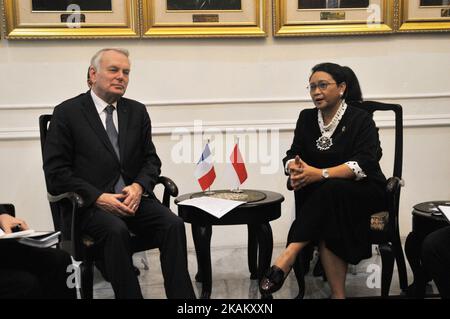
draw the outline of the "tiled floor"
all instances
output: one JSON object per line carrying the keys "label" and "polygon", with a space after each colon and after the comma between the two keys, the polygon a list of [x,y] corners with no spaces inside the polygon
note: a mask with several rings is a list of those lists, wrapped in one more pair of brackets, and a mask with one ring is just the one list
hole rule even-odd
{"label": "tiled floor", "polygon": [[[212,259],[213,283],[211,298],[220,299],[260,299],[257,280],[250,280],[247,262],[247,250],[245,246],[241,248],[220,248],[212,249],[211,254]],[[367,282],[376,276],[371,276],[381,263],[381,257],[375,253],[371,259],[365,260],[356,266],[350,267],[346,285],[348,297],[359,297],[380,296],[380,288],[369,288]],[[146,252],[150,266],[150,270],[144,270],[139,254],[134,256],[135,265],[140,268],[141,272],[139,279],[144,297],[151,299],[157,299],[166,298],[163,285],[158,250],[152,250]],[[306,286],[305,299],[315,299],[328,298],[331,293],[327,284],[321,277],[313,277],[310,271],[306,277]],[[298,288],[295,276],[292,271],[282,289],[273,296],[277,299],[292,299],[298,294]],[[115,298],[110,285],[96,271],[94,287],[94,298]],[[189,251],[188,256],[190,275],[193,280],[197,270],[195,251]],[[397,272],[395,268],[390,295],[400,295]],[[201,291],[201,284],[193,282],[198,297]],[[274,248],[273,260],[282,250],[282,246]],[[408,267],[408,283],[412,283],[412,275]],[[315,263],[315,259],[312,260],[311,269]]]}

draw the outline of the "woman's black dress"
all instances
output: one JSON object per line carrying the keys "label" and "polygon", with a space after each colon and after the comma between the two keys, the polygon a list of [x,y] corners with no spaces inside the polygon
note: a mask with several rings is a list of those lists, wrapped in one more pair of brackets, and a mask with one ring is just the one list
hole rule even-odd
{"label": "woman's black dress", "polygon": [[321,151],[316,146],[316,141],[321,135],[317,117],[317,109],[306,109],[301,112],[295,130],[293,143],[283,162],[293,158],[298,155],[309,165],[319,168],[329,168],[351,161],[356,161],[367,176],[361,180],[335,179],[331,178],[318,183],[311,184],[295,192],[296,214],[296,219],[291,226],[287,243],[296,242],[311,241],[316,242],[324,240],[327,248],[348,263],[356,264],[361,260],[371,257],[371,246],[369,241],[370,215],[383,210],[386,206],[385,186],[386,180],[379,165],[381,150],[377,129],[370,113],[349,105],[332,136],[333,144],[329,150]]}

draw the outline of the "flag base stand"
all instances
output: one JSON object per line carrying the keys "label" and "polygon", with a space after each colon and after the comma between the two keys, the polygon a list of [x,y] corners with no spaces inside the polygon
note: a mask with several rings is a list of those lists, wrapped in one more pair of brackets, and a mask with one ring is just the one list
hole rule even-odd
{"label": "flag base stand", "polygon": [[243,190],[239,189],[232,189],[231,192],[234,193],[243,193]]}
{"label": "flag base stand", "polygon": [[[265,199],[266,197],[265,193],[258,191],[253,190],[245,189],[240,193],[234,193],[229,188],[225,190],[215,190],[213,195],[211,197],[230,200],[242,201],[250,203],[260,201]],[[204,191],[200,192],[191,194],[191,198],[196,198],[206,196]]]}
{"label": "flag base stand", "polygon": [[208,196],[216,194],[214,193],[216,192],[212,191],[209,190],[204,192],[203,191],[204,195]]}

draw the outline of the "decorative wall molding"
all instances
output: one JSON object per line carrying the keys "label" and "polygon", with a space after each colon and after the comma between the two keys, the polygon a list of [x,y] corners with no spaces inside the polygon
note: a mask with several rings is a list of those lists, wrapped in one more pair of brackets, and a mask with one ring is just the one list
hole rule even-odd
{"label": "decorative wall molding", "polygon": [[22,140],[39,139],[39,130],[38,128],[28,127],[21,127],[23,128],[0,129],[0,141],[5,140]]}
{"label": "decorative wall molding", "polygon": [[[186,106],[199,105],[210,105],[251,104],[269,104],[292,103],[311,103],[311,99],[308,97],[300,97],[296,98],[284,98],[248,99],[224,99],[202,100],[184,100],[180,101],[174,100],[146,102],[144,104],[148,107]],[[410,100],[450,98],[450,92],[448,93],[440,93],[397,95],[374,95],[365,97],[366,100],[389,101]],[[53,109],[54,106],[50,106],[49,104],[24,104],[20,105],[0,105],[0,110],[20,110]],[[56,106],[59,103],[55,103]]]}
{"label": "decorative wall molding", "polygon": [[[204,121],[201,125],[202,130],[208,132],[221,132],[232,131],[236,133],[254,130],[277,130],[281,132],[293,131],[295,127],[297,118],[293,119],[252,120],[232,121]],[[180,106],[217,105],[243,105],[256,104],[260,105],[269,104],[277,105],[284,104],[311,103],[310,97],[298,97],[300,98],[273,99],[227,99],[205,100],[163,101],[156,101],[145,103],[148,108]],[[450,126],[450,114],[429,114],[429,110],[427,114],[404,115],[404,127],[419,127]],[[428,104],[433,99],[450,99],[450,93],[433,93],[431,94],[420,94],[372,96],[366,97],[366,100],[395,101],[404,101],[399,103],[404,104],[412,100],[426,100]],[[154,123],[153,128],[153,134],[157,136],[165,136],[170,135],[175,132],[179,135],[182,134],[190,134],[194,133],[194,122],[185,121],[185,122]],[[0,128],[0,140],[27,140],[39,138],[39,129],[36,127],[13,127],[11,128]],[[0,105],[0,112],[34,110],[42,110],[42,113],[48,113],[52,112],[53,107],[46,104],[31,104],[27,105]],[[390,128],[394,127],[394,121],[393,117],[377,117],[376,115],[375,119],[379,128]]]}
{"label": "decorative wall molding", "polygon": [[[149,103],[144,103],[149,107],[169,106],[186,105],[216,105],[227,104],[225,105],[234,104],[268,104],[291,103],[311,103],[311,97],[299,97],[297,98],[288,98],[280,99],[282,98],[252,99],[228,99],[208,100],[174,101],[156,101]],[[433,93],[429,94],[395,95],[389,96],[373,96],[365,97],[366,100],[377,100],[384,101],[388,100],[392,101],[401,100],[430,99],[450,98],[450,93]]]}
{"label": "decorative wall molding", "polygon": [[[288,120],[259,120],[237,121],[225,121],[201,122],[201,130],[194,130],[194,122],[162,123],[153,125],[152,131],[154,136],[166,136],[175,133],[178,135],[206,132],[210,133],[219,132],[231,132],[236,133],[249,132],[261,130],[276,130],[280,132],[287,132],[295,130],[296,119]],[[411,128],[418,127],[422,128],[440,126],[450,126],[450,114],[438,114],[434,115],[406,115],[403,122],[405,128]],[[21,127],[19,128],[0,128],[0,140],[22,140],[39,139],[39,129],[36,127]],[[378,128],[394,128],[394,117],[375,117]]]}

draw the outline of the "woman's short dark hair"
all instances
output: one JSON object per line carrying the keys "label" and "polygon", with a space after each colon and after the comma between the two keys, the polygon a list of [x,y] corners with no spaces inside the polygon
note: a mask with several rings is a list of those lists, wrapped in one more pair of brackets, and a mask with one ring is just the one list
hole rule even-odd
{"label": "woman's short dark hair", "polygon": [[344,93],[344,98],[347,103],[351,101],[355,101],[360,102],[363,100],[362,94],[359,82],[357,77],[351,68],[333,63],[322,63],[315,65],[312,69],[312,73],[311,75],[317,72],[324,72],[330,74],[334,80],[338,85],[345,82],[347,87]]}
{"label": "woman's short dark hair", "polygon": [[346,79],[347,88],[345,94],[345,99],[347,103],[350,102],[362,102],[363,100],[362,92],[360,86],[359,81],[356,75],[350,67],[346,66],[341,67],[346,75]]}

